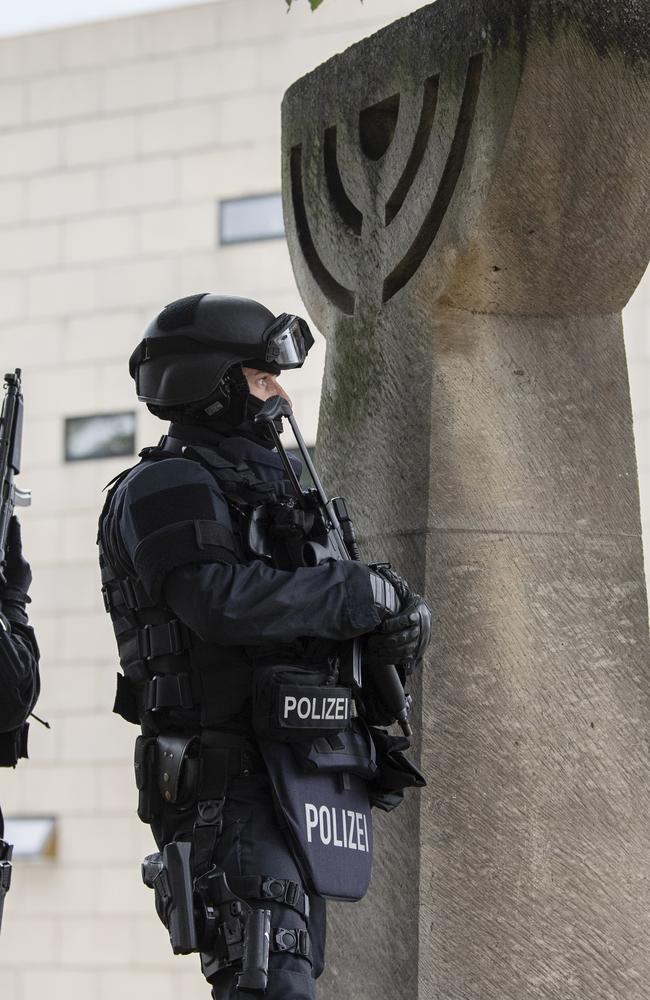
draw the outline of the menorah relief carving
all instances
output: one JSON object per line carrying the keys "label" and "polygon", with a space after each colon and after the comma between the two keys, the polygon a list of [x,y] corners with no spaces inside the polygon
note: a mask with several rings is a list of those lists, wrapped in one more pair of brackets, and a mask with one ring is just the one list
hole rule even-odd
{"label": "menorah relief carving", "polygon": [[[404,301],[403,290],[409,285],[412,300],[426,284],[428,300],[447,294],[456,272],[474,309],[547,312],[554,288],[560,293],[552,308],[561,312],[576,308],[609,309],[606,292],[612,275],[599,255],[576,262],[575,248],[591,238],[589,220],[599,208],[598,177],[593,175],[584,203],[573,198],[556,150],[571,143],[571,170],[581,177],[598,173],[602,152],[601,121],[612,100],[622,105],[639,142],[647,129],[648,111],[639,98],[633,72],[621,72],[614,95],[598,67],[613,35],[624,30],[628,60],[643,47],[643,32],[624,27],[619,8],[611,9],[601,0],[575,6],[567,2],[487,0],[478,7],[437,3],[387,28],[367,41],[362,65],[359,45],[330,61],[288,91],[283,102],[283,188],[288,239],[301,290],[315,317],[354,316],[360,308],[381,309]],[[612,297],[617,306],[627,301],[642,272],[634,256],[639,230],[650,222],[647,200],[639,195],[631,213],[627,195],[635,168],[612,132],[623,125],[606,120],[614,152],[607,171],[611,212],[602,239],[611,241],[625,224],[624,243],[632,244],[628,274]],[[567,269],[575,271],[575,285],[564,286]]]}
{"label": "menorah relief carving", "polygon": [[[439,70],[423,78],[420,86],[403,93],[397,92],[361,108],[349,121],[318,126],[288,149],[289,173],[288,199],[301,252],[313,279],[325,298],[344,315],[353,315],[364,284],[364,259],[380,257],[385,272],[377,272],[371,295],[385,304],[413,278],[435,241],[455,193],[475,121],[483,73],[484,53],[478,52],[469,57],[461,86],[458,76],[446,81]],[[314,205],[308,178],[315,178],[321,193]],[[323,257],[332,257],[331,248],[336,247],[335,259],[330,265]],[[324,240],[330,251],[320,249]]]}
{"label": "menorah relief carving", "polygon": [[[480,52],[469,60],[464,86],[459,100],[455,127],[451,136],[438,136],[438,146],[447,145],[447,151],[432,148],[440,88],[440,74],[432,75],[423,81],[420,112],[409,153],[397,180],[382,204],[360,208],[348,194],[338,155],[336,124],[326,128],[313,154],[322,157],[322,168],[332,211],[332,224],[338,224],[353,241],[346,244],[356,258],[364,252],[364,240],[372,234],[384,241],[388,259],[393,226],[416,185],[431,193],[431,203],[415,232],[409,246],[381,283],[381,302],[387,302],[413,277],[434,242],[453,196],[464,161],[476,111],[482,75],[483,56]],[[321,260],[310,226],[303,182],[303,144],[296,144],[290,151],[291,203],[301,250],[314,279],[325,296],[344,314],[353,314],[358,291],[344,286]],[[397,93],[361,110],[358,117],[358,138],[359,154],[378,166],[378,173],[391,146],[399,120],[401,95]],[[387,178],[394,172],[389,164],[386,168]],[[382,190],[386,187],[381,178],[378,187]],[[439,152],[443,152],[442,162],[438,162]]]}

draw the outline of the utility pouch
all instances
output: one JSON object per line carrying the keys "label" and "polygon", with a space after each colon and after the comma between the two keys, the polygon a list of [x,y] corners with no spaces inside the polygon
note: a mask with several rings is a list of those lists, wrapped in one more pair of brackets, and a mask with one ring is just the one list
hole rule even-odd
{"label": "utility pouch", "polygon": [[135,781],[139,792],[137,814],[141,821],[145,823],[150,823],[161,813],[161,797],[155,777],[156,737],[140,736],[136,738],[134,756]]}
{"label": "utility pouch", "polygon": [[404,737],[391,735],[385,730],[372,727],[370,732],[377,751],[377,762],[378,768],[375,780],[368,785],[371,805],[381,809],[389,813],[403,801],[404,791],[407,787],[426,787],[426,780],[418,768],[405,755],[403,751],[409,747],[409,741]]}
{"label": "utility pouch", "polygon": [[335,686],[331,683],[332,677],[326,670],[316,671],[297,666],[275,666],[259,666],[255,668],[253,679],[253,726],[259,738],[285,742],[303,741],[349,729],[351,724],[352,698],[351,688]]}
{"label": "utility pouch", "polygon": [[180,809],[188,807],[196,803],[200,762],[198,754],[199,742],[197,737],[185,737],[169,735],[159,735],[156,739],[156,767],[157,785],[160,796],[166,801]]}
{"label": "utility pouch", "polygon": [[351,774],[369,781],[373,780],[377,774],[377,766],[375,746],[367,726],[361,718],[354,718],[349,730],[324,736],[320,736],[310,742],[292,744],[294,755],[302,770],[309,773],[322,772]]}
{"label": "utility pouch", "polygon": [[323,770],[306,773],[296,759],[293,747],[285,743],[260,740],[260,749],[268,771],[276,814],[292,848],[292,853],[309,891],[326,898],[355,902],[364,896],[369,886],[372,866],[373,840],[372,818],[366,781],[353,774]]}
{"label": "utility pouch", "polygon": [[236,989],[265,993],[268,984],[269,956],[271,930],[271,911],[267,909],[253,909],[249,912],[245,927],[242,972],[237,976]]}
{"label": "utility pouch", "polygon": [[174,954],[189,954],[199,950],[194,913],[193,890],[193,881],[190,861],[191,843],[178,841],[165,845],[162,852],[147,856],[142,865],[143,883],[154,890],[156,909],[160,918],[168,929],[171,944]]}

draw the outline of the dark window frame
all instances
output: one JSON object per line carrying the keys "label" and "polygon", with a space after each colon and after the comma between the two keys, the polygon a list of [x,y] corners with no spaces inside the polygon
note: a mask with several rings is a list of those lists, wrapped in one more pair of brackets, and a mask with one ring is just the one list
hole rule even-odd
{"label": "dark window frame", "polygon": [[[69,463],[89,461],[103,461],[107,459],[120,458],[131,456],[136,454],[137,418],[136,410],[115,411],[77,415],[64,418],[63,427],[63,454],[65,463]],[[132,418],[133,428],[131,438],[131,444],[129,450],[88,455],[71,455],[69,448],[69,427],[73,424],[94,419],[119,418],[128,417]]]}
{"label": "dark window frame", "polygon": [[232,239],[225,238],[223,230],[223,217],[222,206],[227,205],[257,201],[270,198],[278,198],[282,209],[282,193],[277,191],[266,192],[221,199],[217,200],[218,228],[218,246],[226,247],[259,242],[265,242],[286,238],[286,228],[284,224],[284,217],[282,213],[282,232],[265,235],[240,237]]}

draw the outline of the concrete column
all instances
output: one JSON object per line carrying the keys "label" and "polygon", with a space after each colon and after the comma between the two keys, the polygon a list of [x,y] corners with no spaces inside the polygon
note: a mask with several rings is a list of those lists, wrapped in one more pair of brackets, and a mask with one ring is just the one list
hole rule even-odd
{"label": "concrete column", "polygon": [[392,816],[378,816],[375,876],[369,896],[358,906],[332,906],[329,963],[320,996],[405,1000],[642,1000],[650,982],[648,724],[650,720],[647,617],[635,455],[620,313],[644,272],[650,250],[648,171],[650,162],[649,21],[635,0],[438,0],[328,62],[288,90],[283,107],[285,210],[294,271],[310,315],[329,340],[318,446],[327,484],[347,495],[357,520],[366,558],[388,557],[426,593],[435,610],[435,640],[416,694],[422,734],[419,752],[430,786]]}

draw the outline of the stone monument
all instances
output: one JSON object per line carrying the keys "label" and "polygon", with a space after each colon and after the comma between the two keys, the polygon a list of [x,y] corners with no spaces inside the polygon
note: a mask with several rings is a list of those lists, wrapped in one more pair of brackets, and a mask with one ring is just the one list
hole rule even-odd
{"label": "stone monument", "polygon": [[292,86],[282,104],[285,215],[294,270],[310,316],[329,339],[318,444],[326,485],[348,496],[366,559],[388,558],[426,593],[434,609],[435,639],[416,694],[421,760],[429,785],[392,816],[378,816],[374,884],[362,904],[331,906],[328,969],[319,987],[322,1000],[356,997],[377,1000],[639,1000],[648,996],[650,977],[649,647],[635,455],[621,312],[644,272],[650,252],[650,13],[644,0],[439,0],[337,56]]}

